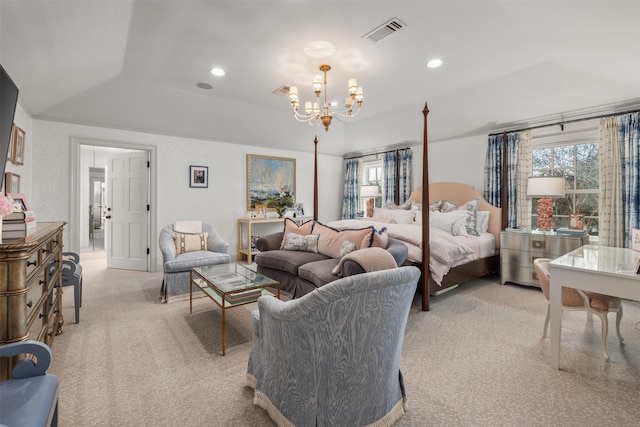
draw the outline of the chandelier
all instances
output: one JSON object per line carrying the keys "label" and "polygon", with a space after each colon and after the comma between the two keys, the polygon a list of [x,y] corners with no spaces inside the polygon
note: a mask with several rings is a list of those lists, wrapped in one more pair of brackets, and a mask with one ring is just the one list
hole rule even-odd
{"label": "chandelier", "polygon": [[[341,121],[344,119],[348,120],[359,113],[363,100],[363,92],[362,87],[357,86],[356,79],[352,78],[348,80],[348,88],[349,96],[346,97],[345,104],[345,111],[335,111],[329,112],[329,108],[335,106],[336,103],[329,104],[327,93],[327,81],[326,76],[331,67],[323,63],[319,68],[323,75],[315,75],[312,85],[316,98],[316,102],[305,102],[304,107],[304,115],[298,111],[299,101],[297,87],[291,86],[289,92],[290,103],[296,120],[302,122],[307,122],[313,126],[321,122],[324,126],[327,132],[333,117]],[[321,107],[320,95],[324,90],[324,102]],[[354,103],[357,104],[357,110],[353,112]]]}

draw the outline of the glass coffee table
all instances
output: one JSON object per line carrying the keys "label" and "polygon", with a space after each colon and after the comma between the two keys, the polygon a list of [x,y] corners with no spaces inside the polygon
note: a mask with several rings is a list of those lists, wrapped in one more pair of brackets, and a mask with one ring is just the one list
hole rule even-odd
{"label": "glass coffee table", "polygon": [[226,338],[226,327],[225,310],[254,302],[262,295],[274,296],[280,299],[280,283],[260,274],[241,264],[229,263],[191,269],[190,274],[190,314],[192,314],[193,302],[193,290],[194,286],[198,288],[203,292],[221,308],[222,326],[222,355],[225,356]]}

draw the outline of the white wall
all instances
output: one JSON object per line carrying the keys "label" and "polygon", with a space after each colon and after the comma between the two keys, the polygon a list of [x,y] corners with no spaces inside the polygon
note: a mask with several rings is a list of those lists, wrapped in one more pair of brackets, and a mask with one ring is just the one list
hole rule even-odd
{"label": "white wall", "polygon": [[484,185],[484,170],[488,136],[485,134],[461,139],[429,143],[429,176],[430,182],[457,182],[471,185],[477,190],[483,191]]}
{"label": "white wall", "polygon": [[11,172],[20,175],[20,193],[25,194],[29,203],[31,202],[31,198],[27,197],[31,194],[32,182],[32,170],[33,166],[32,159],[33,147],[30,142],[32,134],[32,119],[18,103],[14,119],[14,123],[19,127],[25,131],[25,137],[24,158],[23,165],[17,165],[7,161],[5,168],[5,172]]}
{"label": "white wall", "polygon": [[[33,186],[25,192],[39,221],[70,220],[71,138],[108,141],[157,147],[157,204],[156,208],[158,229],[152,230],[151,243],[157,245],[157,236],[161,228],[179,219],[201,220],[213,224],[230,243],[230,253],[233,259],[237,253],[237,218],[246,216],[246,154],[252,154],[296,158],[296,183],[297,201],[302,202],[308,214],[313,212],[313,153],[265,149],[250,146],[165,136],[146,133],[36,120],[31,120],[32,130],[27,132],[27,147],[32,149],[26,152],[25,165],[31,165]],[[342,204],[341,191],[336,190],[342,188],[342,158],[334,156],[318,155],[319,181],[319,219],[328,221],[339,218]],[[189,187],[189,165],[209,166],[209,187],[205,189]],[[65,245],[69,248],[69,242],[65,237]],[[79,227],[76,223],[66,227]],[[157,267],[162,260],[156,260]]]}

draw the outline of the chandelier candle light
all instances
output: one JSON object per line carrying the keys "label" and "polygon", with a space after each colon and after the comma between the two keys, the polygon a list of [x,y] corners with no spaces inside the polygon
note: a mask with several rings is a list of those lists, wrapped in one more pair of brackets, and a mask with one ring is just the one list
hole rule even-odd
{"label": "chandelier candle light", "polygon": [[[329,65],[323,64],[319,68],[323,75],[315,75],[312,85],[316,98],[316,102],[305,102],[304,107],[305,115],[298,112],[299,101],[298,94],[298,90],[296,86],[291,86],[289,92],[289,96],[292,109],[295,119],[301,122],[308,122],[311,126],[322,122],[327,132],[333,117],[348,119],[357,115],[360,111],[363,100],[363,88],[357,85],[356,79],[352,78],[348,80],[348,86],[349,96],[346,97],[345,104],[346,111],[337,111],[329,112],[329,107],[337,104],[335,103],[330,104],[328,101],[326,74],[331,68]],[[324,89],[324,102],[321,109],[320,96]],[[354,102],[357,104],[357,110],[353,112]]]}
{"label": "chandelier candle light", "polygon": [[553,203],[552,199],[565,197],[565,178],[552,176],[537,176],[528,178],[527,195],[530,198],[541,198],[538,200],[537,219],[537,225],[539,230],[548,231],[552,229],[553,219]]}

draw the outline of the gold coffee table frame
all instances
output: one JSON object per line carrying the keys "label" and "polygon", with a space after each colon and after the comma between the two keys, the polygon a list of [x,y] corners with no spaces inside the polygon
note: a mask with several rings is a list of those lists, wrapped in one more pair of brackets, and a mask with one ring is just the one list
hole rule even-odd
{"label": "gold coffee table frame", "polygon": [[222,355],[225,356],[226,344],[226,325],[225,310],[254,302],[262,295],[274,296],[280,299],[280,283],[260,274],[241,264],[230,263],[196,268],[190,270],[190,314],[192,314],[193,304],[193,286],[197,287],[202,291],[221,308],[222,328]]}

